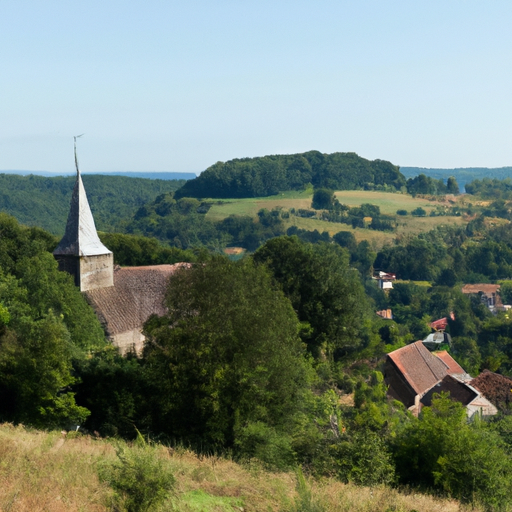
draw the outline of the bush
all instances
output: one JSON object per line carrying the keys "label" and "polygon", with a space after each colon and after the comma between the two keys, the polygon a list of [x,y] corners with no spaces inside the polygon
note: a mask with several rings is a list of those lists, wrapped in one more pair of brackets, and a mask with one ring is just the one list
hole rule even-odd
{"label": "bush", "polygon": [[153,510],[167,498],[174,487],[175,479],[170,469],[158,455],[155,447],[146,444],[140,435],[137,444],[130,448],[120,446],[116,449],[117,459],[113,462],[106,462],[99,467],[99,476],[101,481],[107,483],[114,491],[114,504],[127,512],[148,512]]}
{"label": "bush", "polygon": [[401,209],[396,211],[397,215],[404,216],[406,216],[408,214],[407,210]]}
{"label": "bush", "polygon": [[410,213],[414,216],[423,217],[425,217],[427,213],[423,208],[419,207],[415,209]]}
{"label": "bush", "polygon": [[237,438],[235,444],[238,448],[240,457],[247,459],[255,458],[261,461],[268,469],[275,470],[285,470],[295,466],[295,454],[291,445],[291,439],[288,435],[281,433],[261,422],[254,422],[249,424],[238,432]]}

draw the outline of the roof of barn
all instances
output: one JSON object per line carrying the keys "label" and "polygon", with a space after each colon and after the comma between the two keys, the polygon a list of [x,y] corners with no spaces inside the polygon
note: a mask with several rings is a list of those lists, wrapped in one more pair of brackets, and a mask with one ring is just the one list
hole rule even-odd
{"label": "roof of barn", "polygon": [[389,353],[388,356],[417,394],[422,394],[433,386],[448,374],[448,365],[441,359],[435,356],[426,348],[421,340]]}

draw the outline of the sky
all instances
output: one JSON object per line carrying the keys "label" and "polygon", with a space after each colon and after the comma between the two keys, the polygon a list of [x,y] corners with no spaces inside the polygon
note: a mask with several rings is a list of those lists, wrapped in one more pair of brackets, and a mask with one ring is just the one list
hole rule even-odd
{"label": "sky", "polygon": [[396,165],[439,168],[512,166],[512,2],[508,0],[328,0],[144,0],[0,0],[0,170],[40,170],[64,172],[73,170],[73,135],[86,134],[77,142],[81,171],[169,171],[198,173],[216,162],[238,158],[319,150],[324,153],[355,152],[364,158],[389,160]]}

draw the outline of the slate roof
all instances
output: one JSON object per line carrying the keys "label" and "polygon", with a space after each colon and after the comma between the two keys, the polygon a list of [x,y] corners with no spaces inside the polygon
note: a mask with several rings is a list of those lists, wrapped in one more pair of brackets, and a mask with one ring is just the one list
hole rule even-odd
{"label": "slate roof", "polygon": [[165,294],[170,276],[180,269],[191,267],[186,263],[179,263],[172,265],[162,265],[135,267],[114,268],[114,286],[105,288],[96,289],[84,292],[89,303],[94,309],[108,336],[112,336],[137,329],[141,329],[146,320],[153,314],[164,315],[166,311],[164,303]]}
{"label": "slate roof", "polygon": [[111,254],[111,251],[106,248],[100,240],[97,234],[95,225],[81,177],[80,173],[77,169],[77,177],[73,191],[67,222],[65,233],[57,248],[53,252],[54,255],[89,256]]}
{"label": "slate roof", "polygon": [[409,384],[417,394],[422,394],[433,386],[447,375],[449,366],[441,359],[435,356],[426,348],[421,340],[389,353],[388,357],[394,364]]}

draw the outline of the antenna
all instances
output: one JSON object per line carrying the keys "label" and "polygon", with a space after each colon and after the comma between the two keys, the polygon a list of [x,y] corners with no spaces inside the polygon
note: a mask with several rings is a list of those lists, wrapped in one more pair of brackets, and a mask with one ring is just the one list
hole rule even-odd
{"label": "antenna", "polygon": [[81,134],[77,136],[74,136],[74,149],[75,165],[77,173],[78,176],[79,174],[79,168],[77,155],[76,144],[76,140],[84,135],[84,133]]}

